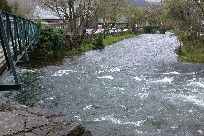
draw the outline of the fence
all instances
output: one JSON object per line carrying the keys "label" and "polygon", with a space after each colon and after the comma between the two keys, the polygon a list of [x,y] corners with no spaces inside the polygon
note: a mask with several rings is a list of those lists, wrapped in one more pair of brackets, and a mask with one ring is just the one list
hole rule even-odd
{"label": "fence", "polygon": [[[15,68],[16,63],[18,63],[20,58],[25,55],[27,61],[29,61],[28,54],[28,50],[32,51],[34,46],[37,42],[38,38],[37,25],[33,22],[29,20],[4,12],[0,12],[0,69],[1,75],[2,73],[3,75],[4,69],[7,69],[13,73],[14,78],[15,82],[15,86],[19,86],[19,83]],[[0,85],[0,91],[4,88],[12,85]]]}

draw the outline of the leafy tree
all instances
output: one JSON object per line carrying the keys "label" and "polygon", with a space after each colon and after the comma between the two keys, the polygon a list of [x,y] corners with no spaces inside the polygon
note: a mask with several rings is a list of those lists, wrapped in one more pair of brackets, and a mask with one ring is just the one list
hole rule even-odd
{"label": "leafy tree", "polygon": [[[163,4],[164,5],[166,18],[170,19],[173,27],[182,31],[183,31],[183,35],[186,37],[185,40],[195,40],[197,39],[199,34],[198,33],[204,29],[202,25],[203,18],[203,14],[202,9],[197,2],[194,1],[196,0],[187,0],[189,1],[183,0],[165,0]],[[183,37],[182,39],[184,39]]]}
{"label": "leafy tree", "polygon": [[68,37],[66,37],[69,38],[69,41],[71,50],[73,48],[79,48],[81,43],[82,43],[85,36],[85,30],[90,22],[92,21],[93,15],[93,14],[94,0],[37,0],[42,3],[41,4],[45,5],[43,6],[57,15],[57,16],[63,20],[66,25]]}
{"label": "leafy tree", "polygon": [[12,10],[13,14],[29,19],[30,19],[34,18],[34,14],[36,6],[37,6],[37,2],[28,0],[7,0]]}
{"label": "leafy tree", "polygon": [[93,44],[95,49],[103,49],[105,46],[103,42],[103,35],[101,34],[94,40]]}
{"label": "leafy tree", "polygon": [[136,7],[130,6],[128,6],[126,10],[127,11],[125,16],[128,23],[133,31],[134,31],[136,23],[137,24],[143,24],[144,22],[144,14],[143,10],[140,9]]}
{"label": "leafy tree", "polygon": [[61,29],[54,28],[50,26],[46,25],[48,26],[42,27],[44,28],[39,29],[39,40],[38,47],[37,49],[42,53],[48,55],[46,54],[51,54],[60,49],[64,47],[64,31]]}
{"label": "leafy tree", "polygon": [[126,12],[127,2],[127,0],[98,0],[100,1],[96,2],[95,10],[95,14],[97,17],[98,18],[102,18],[103,22],[112,22],[110,23],[116,22],[122,19],[124,16]]}
{"label": "leafy tree", "polygon": [[7,0],[0,0],[0,11],[2,11],[6,12],[11,13],[11,8],[8,4]]}
{"label": "leafy tree", "polygon": [[163,17],[164,9],[161,3],[155,3],[157,4],[152,4],[148,5],[145,11],[146,17],[145,15],[146,21],[148,21],[150,25],[159,25],[161,24],[163,20],[162,21]]}

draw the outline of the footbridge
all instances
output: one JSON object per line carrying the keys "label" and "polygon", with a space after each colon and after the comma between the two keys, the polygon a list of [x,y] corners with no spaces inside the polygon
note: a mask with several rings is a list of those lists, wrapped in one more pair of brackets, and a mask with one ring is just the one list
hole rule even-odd
{"label": "footbridge", "polygon": [[24,62],[28,62],[29,58],[28,54],[29,52],[34,50],[35,46],[38,41],[38,32],[36,23],[30,20],[25,19],[12,14],[9,14],[5,12],[0,12],[0,80],[7,73],[12,73],[12,74],[14,78],[14,83],[12,84],[5,84],[2,82],[0,82],[0,91],[3,91],[15,89],[19,89],[21,88],[21,84],[19,82],[15,67],[17,63],[21,63],[23,62],[19,60],[23,57],[25,57]]}

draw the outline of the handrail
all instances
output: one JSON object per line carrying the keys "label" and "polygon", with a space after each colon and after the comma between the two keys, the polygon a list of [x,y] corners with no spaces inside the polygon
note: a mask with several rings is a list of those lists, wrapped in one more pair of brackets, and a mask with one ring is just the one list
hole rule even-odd
{"label": "handrail", "polygon": [[19,17],[15,15],[0,11],[0,67],[1,65],[1,64],[6,62],[6,65],[8,70],[12,70],[12,72],[14,76],[15,84],[19,84],[15,69],[16,62],[17,63],[18,63],[20,58],[24,55],[25,55],[27,61],[29,61],[28,55],[27,51],[29,50],[33,51],[33,46],[37,43],[38,39],[38,31],[36,23],[30,20],[28,20],[24,18]]}

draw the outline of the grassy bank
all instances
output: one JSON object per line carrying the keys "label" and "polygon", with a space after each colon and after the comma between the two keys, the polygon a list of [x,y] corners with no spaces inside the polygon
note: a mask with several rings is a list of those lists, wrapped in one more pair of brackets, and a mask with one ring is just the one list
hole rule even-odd
{"label": "grassy bank", "polygon": [[[122,40],[136,36],[135,34],[128,34],[124,35],[112,36],[107,36],[105,40],[104,38],[103,41],[104,46],[107,46],[120,41]],[[80,53],[92,50],[96,49],[95,48],[93,44],[93,41],[87,44],[82,45],[79,49],[75,49],[71,51],[68,52],[68,55],[71,55],[80,54]]]}
{"label": "grassy bank", "polygon": [[176,53],[179,55],[178,58],[179,61],[191,62],[198,63],[204,63],[204,46],[202,42],[191,42],[185,45],[181,45],[177,50],[176,48]]}

